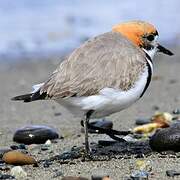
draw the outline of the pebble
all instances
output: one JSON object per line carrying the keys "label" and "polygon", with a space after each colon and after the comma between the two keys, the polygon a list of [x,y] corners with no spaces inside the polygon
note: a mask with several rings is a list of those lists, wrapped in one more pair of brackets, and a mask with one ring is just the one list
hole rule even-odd
{"label": "pebble", "polygon": [[61,171],[57,170],[56,169],[55,175],[51,178],[58,178],[59,176],[63,176],[63,173]]}
{"label": "pebble", "polygon": [[[99,120],[91,122],[89,124],[95,127],[97,127],[107,129],[112,129],[113,128],[113,124],[112,121],[107,120],[103,119],[104,120]],[[93,129],[89,128],[88,131],[90,133],[96,133],[97,131]],[[82,132],[84,133],[84,128],[82,128],[81,131]]]}
{"label": "pebble", "polygon": [[177,80],[176,79],[173,79],[169,80],[170,85],[171,84],[173,84],[177,83]]}
{"label": "pebble", "polygon": [[109,180],[111,179],[107,176],[105,177],[103,177],[102,180]]}
{"label": "pebble", "polygon": [[169,126],[172,122],[173,117],[170,113],[166,112],[161,112],[163,113],[160,112],[158,113],[156,113],[152,118],[152,122],[154,123],[158,123],[162,129],[163,128],[169,127]]}
{"label": "pebble", "polygon": [[27,178],[27,173],[23,170],[21,166],[16,166],[12,168],[10,172],[10,174],[16,178],[17,179],[25,179],[26,176]]}
{"label": "pebble", "polygon": [[173,114],[179,115],[180,113],[180,109],[175,109],[174,111],[173,109]]}
{"label": "pebble", "polygon": [[151,123],[151,119],[139,118],[135,120],[137,121],[136,122],[135,121],[136,125],[142,125],[146,124]]}
{"label": "pebble", "polygon": [[7,174],[1,174],[0,172],[0,179],[15,179],[15,177]]}
{"label": "pebble", "polygon": [[91,180],[110,180],[109,177],[108,172],[107,174],[107,169],[106,172],[103,168],[99,167],[99,168],[93,170],[92,173]]}
{"label": "pebble", "polygon": [[167,170],[166,173],[167,176],[172,177],[180,175],[180,171],[171,170]]}
{"label": "pebble", "polygon": [[65,177],[64,177],[60,180],[88,180],[88,178],[81,177],[67,176]]}
{"label": "pebble", "polygon": [[133,135],[127,135],[122,138],[127,142],[129,142],[133,143],[138,141],[139,140],[135,139]]}
{"label": "pebble", "polygon": [[145,124],[135,127],[133,130],[134,133],[138,133],[145,134],[152,133],[159,128],[165,128],[169,127],[172,122],[173,117],[170,113],[166,112],[161,112],[163,113],[156,113],[156,114],[152,116],[151,121],[150,123]]}
{"label": "pebble", "polygon": [[44,151],[49,150],[49,146],[48,146],[44,144],[44,145],[41,146],[41,150]]}
{"label": "pebble", "polygon": [[7,147],[0,149],[0,160],[2,158],[5,153],[11,151],[11,149],[9,148],[5,148]]}
{"label": "pebble", "polygon": [[103,120],[96,121],[89,123],[92,125],[96,127],[98,127],[108,129],[112,129],[113,125],[112,121],[107,120],[103,119]]}
{"label": "pebble", "polygon": [[47,168],[54,163],[50,162],[52,161],[47,160],[43,163],[43,167],[46,168]]}
{"label": "pebble", "polygon": [[50,146],[52,144],[50,140],[47,140],[45,143],[45,145],[49,145]]}
{"label": "pebble", "polygon": [[132,180],[148,180],[148,173],[145,171],[136,171],[132,173],[130,177],[131,177]]}
{"label": "pebble", "polygon": [[110,180],[109,176],[96,176],[92,175],[91,180]]}
{"label": "pebble", "polygon": [[159,106],[155,105],[152,107],[153,110],[157,111],[161,108]]}
{"label": "pebble", "polygon": [[15,150],[11,151],[10,151],[4,154],[2,158],[5,163],[15,165],[24,165],[33,164],[37,164],[36,160],[32,157],[19,151]]}
{"label": "pebble", "polygon": [[133,128],[132,132],[142,134],[146,134],[154,132],[157,128],[160,128],[160,124],[156,123],[149,123],[147,124],[141,125],[134,128]]}
{"label": "pebble", "polygon": [[61,116],[61,113],[54,113],[54,116]]}
{"label": "pebble", "polygon": [[81,152],[78,150],[73,150],[69,151],[66,151],[63,153],[54,157],[56,157],[56,159],[61,160],[76,159],[80,157],[81,157]]}
{"label": "pebble", "polygon": [[152,150],[159,151],[166,151],[170,150],[175,151],[180,151],[180,123],[174,123],[176,124],[172,124],[170,127],[163,129],[157,130],[155,134],[151,137],[149,143]]}
{"label": "pebble", "polygon": [[12,145],[9,147],[13,150],[22,149],[24,149],[25,151],[26,147],[24,144],[20,144],[18,145]]}
{"label": "pebble", "polygon": [[47,140],[44,145],[43,143],[41,146],[41,150],[44,151],[48,150],[53,151],[52,146],[52,144],[50,140]]}
{"label": "pebble", "polygon": [[148,171],[148,172],[152,171],[152,167],[151,163],[152,165],[151,161],[141,160],[137,160],[136,162],[136,166],[138,170],[143,171]]}
{"label": "pebble", "polygon": [[26,144],[42,144],[46,142],[48,140],[55,139],[59,138],[59,136],[57,132],[52,128],[47,126],[33,125],[31,126],[26,126],[17,130],[14,135],[13,140],[16,142]]}
{"label": "pebble", "polygon": [[117,141],[111,140],[99,140],[98,143],[98,145],[103,146],[111,146],[117,143]]}
{"label": "pebble", "polygon": [[0,164],[0,172],[3,171],[9,171],[10,169],[10,167],[5,164]]}

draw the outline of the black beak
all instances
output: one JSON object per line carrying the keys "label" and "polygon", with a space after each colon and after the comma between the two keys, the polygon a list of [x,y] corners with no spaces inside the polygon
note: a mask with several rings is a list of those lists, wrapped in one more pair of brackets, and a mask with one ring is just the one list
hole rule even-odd
{"label": "black beak", "polygon": [[157,49],[158,47],[158,52],[161,52],[170,56],[174,55],[172,52],[159,44],[158,43]]}

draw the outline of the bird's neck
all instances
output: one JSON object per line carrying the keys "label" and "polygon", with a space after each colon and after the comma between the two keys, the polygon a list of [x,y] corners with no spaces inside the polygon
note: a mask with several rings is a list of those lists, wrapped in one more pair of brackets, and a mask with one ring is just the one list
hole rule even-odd
{"label": "bird's neck", "polygon": [[149,50],[142,48],[144,52],[148,54],[152,61],[157,51],[157,48],[155,46],[154,48]]}

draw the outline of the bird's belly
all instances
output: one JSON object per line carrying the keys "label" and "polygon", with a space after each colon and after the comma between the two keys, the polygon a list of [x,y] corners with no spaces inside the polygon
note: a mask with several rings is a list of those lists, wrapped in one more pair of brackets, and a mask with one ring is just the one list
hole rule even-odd
{"label": "bird's belly", "polygon": [[148,72],[146,68],[145,70],[141,75],[138,80],[132,88],[127,91],[123,91],[118,89],[110,88],[105,88],[100,91],[98,95],[94,95],[86,97],[72,97],[65,99],[61,99],[55,100],[62,105],[71,112],[71,113],[77,115],[75,116],[83,117],[85,113],[89,111],[90,110],[94,110],[94,112],[91,117],[92,118],[98,118],[102,117],[107,116],[113,113],[118,112],[128,107],[138,100],[140,97],[146,85],[147,82]]}
{"label": "bird's belly", "polygon": [[[89,97],[88,99],[84,99],[84,101],[89,101],[89,104],[86,103],[86,106],[84,106],[84,109],[91,109],[95,110],[91,117],[92,118],[99,118],[113,114],[127,108],[139,99],[140,95],[139,93],[135,94],[127,92],[115,90],[116,89],[107,88],[102,90],[105,91],[106,91],[107,94],[103,95],[99,95],[98,97]],[[110,92],[107,92],[108,91]],[[94,100],[95,99],[97,100]]]}
{"label": "bird's belly", "polygon": [[111,114],[122,111],[122,110],[127,108],[131,105],[137,100],[138,100],[138,98],[130,101],[124,102],[116,101],[116,103],[113,103],[112,101],[108,103],[107,103],[102,107],[98,109],[92,114],[92,118],[99,118],[111,115]]}
{"label": "bird's belly", "polygon": [[116,92],[118,91],[110,88],[106,88],[105,91],[109,91],[109,97],[108,94],[104,95],[103,94],[86,97],[74,97],[63,100],[62,99],[58,101],[57,102],[63,106],[73,114],[80,117],[83,117],[84,114],[90,110],[94,110],[94,112],[91,117],[92,118],[98,118],[107,116],[113,113],[118,112],[128,107],[132,104],[137,100],[139,99],[140,95],[138,94],[134,94],[134,95],[130,93],[119,91],[121,92]]}

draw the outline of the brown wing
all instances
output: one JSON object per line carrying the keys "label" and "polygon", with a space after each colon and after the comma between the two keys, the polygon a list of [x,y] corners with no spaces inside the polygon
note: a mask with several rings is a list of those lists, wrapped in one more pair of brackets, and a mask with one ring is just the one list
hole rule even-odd
{"label": "brown wing", "polygon": [[129,41],[118,33],[114,32],[109,32],[102,35],[96,37],[86,42],[72,53],[71,55],[64,60],[41,89],[40,93],[46,93],[49,97],[56,98],[61,98],[73,96],[87,96],[91,95],[98,94],[100,90],[106,87],[111,87],[123,90],[128,90],[132,86],[133,86],[139,75],[139,72],[142,72],[145,65],[146,64],[145,55],[140,49],[136,47]]}

